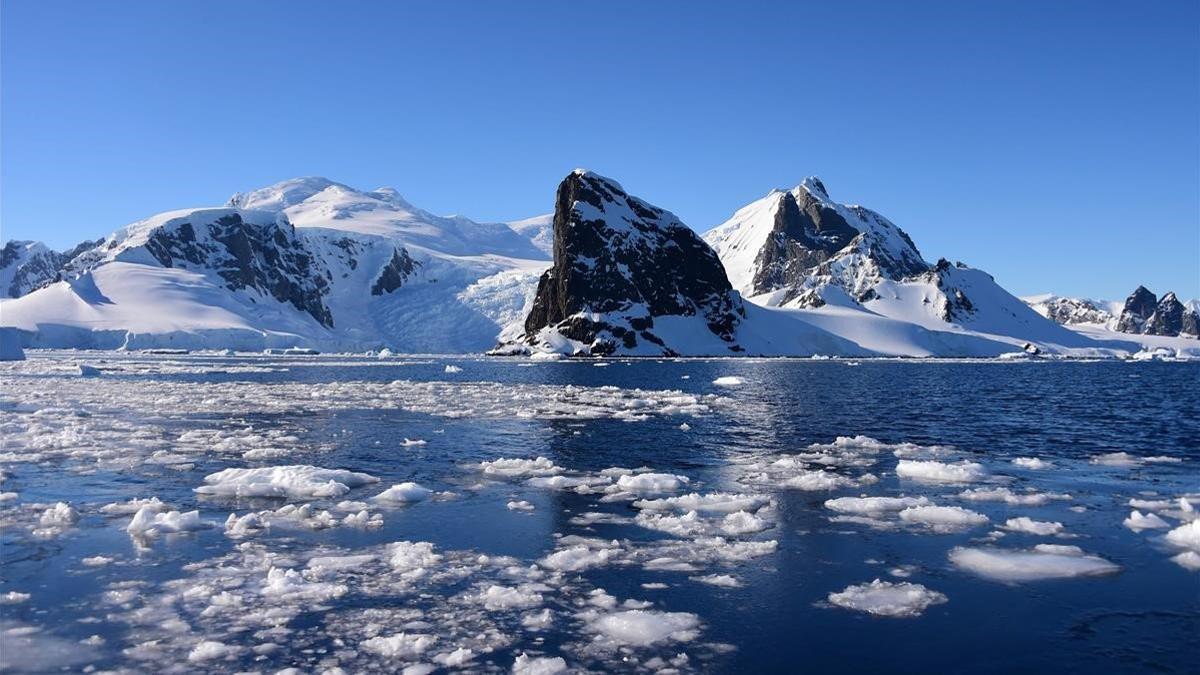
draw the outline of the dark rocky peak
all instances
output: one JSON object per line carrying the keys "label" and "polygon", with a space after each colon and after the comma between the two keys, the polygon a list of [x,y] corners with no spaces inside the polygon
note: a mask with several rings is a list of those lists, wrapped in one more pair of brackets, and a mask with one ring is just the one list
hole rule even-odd
{"label": "dark rocky peak", "polygon": [[1159,303],[1154,293],[1142,286],[1138,286],[1132,294],[1126,299],[1117,327],[1119,331],[1130,333],[1141,333],[1146,320],[1153,314]]}
{"label": "dark rocky peak", "polygon": [[541,276],[532,309],[525,322],[526,342],[537,343],[546,328],[581,345],[591,354],[608,354],[620,349],[634,350],[650,342],[659,353],[674,352],[655,331],[655,317],[665,316],[701,317],[706,328],[735,350],[734,330],[744,313],[739,296],[733,292],[717,255],[699,236],[670,213],[629,194],[615,181],[584,170],[575,170],[558,185],[553,223],[553,267]]}
{"label": "dark rocky peak", "polygon": [[1173,292],[1168,292],[1159,300],[1152,313],[1146,320],[1142,328],[1142,333],[1165,336],[1178,336],[1182,334],[1197,335],[1197,319],[1196,312],[1190,310],[1181,303]]}

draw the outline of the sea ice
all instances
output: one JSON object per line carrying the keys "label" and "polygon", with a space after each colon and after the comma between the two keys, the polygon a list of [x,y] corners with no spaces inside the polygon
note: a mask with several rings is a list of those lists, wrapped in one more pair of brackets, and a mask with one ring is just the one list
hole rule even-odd
{"label": "sea ice", "polygon": [[1063,524],[1059,522],[1043,521],[1034,520],[1027,517],[1026,516],[1008,519],[1003,526],[1003,529],[1010,531],[1045,536],[1060,534],[1064,528]]}
{"label": "sea ice", "polygon": [[1053,468],[1053,463],[1034,457],[1019,457],[1012,460],[1013,464],[1022,468],[1033,470],[1043,470]]}
{"label": "sea ice", "polygon": [[696,511],[702,513],[733,513],[739,511],[755,511],[771,502],[768,496],[756,494],[737,494],[720,492],[704,494],[692,493],[686,495],[652,500],[640,500],[633,502],[634,508],[659,511],[669,510],[686,511]]}
{"label": "sea ice", "polygon": [[133,537],[150,538],[165,534],[199,530],[214,527],[213,523],[201,519],[199,512],[195,510],[187,512],[172,511],[162,512],[158,511],[152,506],[144,506],[136,513],[126,528],[127,533]]}
{"label": "sea ice", "polygon": [[1166,536],[1166,541],[1176,546],[1200,552],[1200,520],[1194,520],[1171,530]]}
{"label": "sea ice", "polygon": [[989,521],[987,516],[961,507],[949,506],[926,505],[910,507],[899,512],[899,517],[902,521],[924,525],[937,530],[951,530],[965,528],[985,524]]}
{"label": "sea ice", "polygon": [[946,463],[935,461],[899,460],[896,470],[897,476],[924,482],[966,483],[980,480],[987,475],[982,466],[978,463],[963,461],[956,463]]}
{"label": "sea ice", "polygon": [[425,652],[436,642],[437,638],[432,635],[417,633],[410,634],[402,632],[389,636],[379,636],[363,641],[361,645],[363,649],[387,658],[398,659],[410,659],[421,655]]}
{"label": "sea ice", "polygon": [[668,640],[679,641],[690,641],[698,635],[699,619],[695,614],[679,612],[665,612],[635,609],[606,614],[594,620],[589,624],[590,628],[618,645],[647,646]]}
{"label": "sea ice", "polygon": [[1167,528],[1171,526],[1168,523],[1157,515],[1153,513],[1143,513],[1135,509],[1130,514],[1123,522],[1123,525],[1131,530],[1138,531],[1145,529],[1152,529]]}
{"label": "sea ice", "polygon": [[202,494],[231,497],[256,497],[294,499],[310,499],[339,497],[349,492],[351,488],[380,481],[376,477],[363,473],[304,465],[287,465],[281,466],[254,468],[231,468],[208,475],[204,480],[207,484],[194,489]]}
{"label": "sea ice", "polygon": [[733,376],[722,376],[714,380],[713,384],[717,386],[728,387],[734,387],[742,385],[744,382],[741,377]]}
{"label": "sea ice", "polygon": [[503,458],[479,463],[478,467],[484,474],[509,478],[523,476],[543,476],[561,473],[563,468],[555,465],[551,460],[540,456],[535,459]]}
{"label": "sea ice", "polygon": [[1190,571],[1196,571],[1200,570],[1200,553],[1193,551],[1186,551],[1171,557],[1172,561]]}
{"label": "sea ice", "polygon": [[894,617],[917,617],[930,606],[947,602],[945,595],[919,584],[905,582],[893,583],[877,579],[872,582],[850,586],[840,592],[829,594],[828,599],[834,605],[879,616]]}
{"label": "sea ice", "polygon": [[561,657],[530,657],[525,652],[516,657],[512,670],[512,675],[557,675],[567,670],[567,662]]}
{"label": "sea ice", "polygon": [[1076,546],[1039,545],[1029,550],[959,547],[950,551],[949,558],[954,565],[983,577],[999,581],[1016,582],[1111,574],[1119,571],[1120,567],[1100,557],[1086,554]]}
{"label": "sea ice", "polygon": [[869,515],[900,511],[913,507],[929,506],[933,504],[927,497],[841,497],[824,501],[825,507],[841,513],[864,514]]}
{"label": "sea ice", "polygon": [[406,482],[394,485],[381,493],[371,498],[373,501],[390,503],[394,504],[416,502],[424,500],[431,495],[433,491],[414,482]]}

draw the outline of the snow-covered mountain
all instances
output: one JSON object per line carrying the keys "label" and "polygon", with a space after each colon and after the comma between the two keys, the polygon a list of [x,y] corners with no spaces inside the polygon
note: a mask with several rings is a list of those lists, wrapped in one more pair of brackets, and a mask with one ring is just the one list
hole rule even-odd
{"label": "snow-covered mountain", "polygon": [[[828,326],[828,316],[857,317],[866,324],[882,317],[946,335],[924,336],[921,341],[959,341],[968,335],[1003,344],[1026,342],[1071,349],[1088,347],[1086,339],[1044,318],[1000,286],[985,272],[942,259],[932,264],[926,261],[909,235],[886,218],[867,208],[833,202],[823,181],[812,176],[791,190],[776,190],[737,211],[731,219],[706,233],[705,238],[717,251],[735,288],[757,305],[809,311],[810,319]],[[958,344],[938,348],[962,355],[989,346]],[[899,347],[894,341],[879,342],[868,336],[858,336],[861,344],[874,344],[886,350]],[[926,347],[906,341],[901,353],[921,354]]]}
{"label": "snow-covered mountain", "polygon": [[1171,337],[1196,337],[1200,329],[1200,301],[1192,300],[1184,303],[1171,291],[1159,298],[1144,286],[1140,286],[1123,302],[1078,299],[1047,294],[1022,298],[1038,313],[1060,324],[1103,329],[1122,333]]}
{"label": "snow-covered mountain", "polygon": [[113,347],[229,347],[253,349],[276,346],[307,346],[328,349],[390,348],[407,351],[481,351],[495,344],[504,328],[520,321],[539,274],[550,263],[533,242],[502,223],[477,223],[459,216],[439,217],[412,206],[391,189],[362,192],[322,178],[299,178],[233,197],[225,207],[168,212],[125,227],[64,263],[52,275],[63,280],[2,305],[2,322],[30,332],[33,345]]}
{"label": "snow-covered mountain", "polygon": [[[509,223],[480,223],[461,216],[438,216],[413,206],[391,188],[363,191],[319,177],[299,178],[235,195],[224,206],[187,209],[157,215],[60,254],[34,242],[11,242],[0,251],[0,291],[13,297],[0,299],[0,326],[17,328],[26,346],[129,348],[167,347],[256,349],[298,346],[329,350],[390,349],[407,352],[482,352],[500,344],[502,352],[538,351],[641,355],[701,355],[990,356],[1036,350],[1084,356],[1120,355],[1156,348],[1200,356],[1195,303],[1184,305],[1171,294],[1136,293],[1112,319],[1103,320],[1104,306],[1047,297],[1033,308],[1009,294],[984,272],[943,260],[929,264],[906,233],[873,210],[835,203],[817,178],[751,203],[702,239],[669,212],[628,194],[614,181],[580,169],[559,186],[554,213]],[[1121,321],[1132,334],[1113,331]]]}

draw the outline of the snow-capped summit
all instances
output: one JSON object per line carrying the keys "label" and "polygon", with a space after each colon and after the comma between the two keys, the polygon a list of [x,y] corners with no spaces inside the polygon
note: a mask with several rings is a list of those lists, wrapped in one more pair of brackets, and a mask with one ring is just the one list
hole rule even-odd
{"label": "snow-capped summit", "polygon": [[371,191],[361,191],[322,177],[306,177],[288,180],[250,192],[235,194],[228,202],[229,206],[285,213],[296,228],[316,227],[396,238],[415,255],[421,252],[437,256],[468,256],[497,255],[523,259],[542,259],[545,255],[530,240],[503,223],[480,223],[461,216],[438,216],[410,204],[394,188],[386,187]]}
{"label": "snow-capped summit", "polygon": [[540,348],[584,354],[673,354],[684,344],[705,342],[724,345],[719,351],[742,351],[733,334],[744,313],[740,298],[733,291],[717,256],[701,238],[673,214],[628,194],[616,181],[579,168],[567,176],[558,186],[553,224],[553,267],[541,276],[533,304],[525,322],[525,341]]}
{"label": "snow-capped summit", "polygon": [[858,301],[869,299],[872,287],[883,279],[899,279],[928,270],[929,266],[906,233],[885,218],[861,206],[839,204],[831,200],[822,180],[811,176],[790,190],[776,190],[737,211],[731,219],[708,232],[704,238],[717,250],[735,288],[752,301],[769,306],[814,307],[830,301],[825,291],[832,286]]}

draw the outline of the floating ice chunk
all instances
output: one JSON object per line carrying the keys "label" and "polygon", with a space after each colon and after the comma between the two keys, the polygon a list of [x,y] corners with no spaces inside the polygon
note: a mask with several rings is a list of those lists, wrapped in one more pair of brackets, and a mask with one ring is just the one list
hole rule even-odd
{"label": "floating ice chunk", "polygon": [[427,441],[420,439],[410,439],[406,437],[403,440],[401,444],[404,447],[422,446],[427,444]]}
{"label": "floating ice chunk", "polygon": [[542,558],[538,563],[544,567],[561,572],[575,572],[594,567],[605,565],[618,555],[619,551],[611,548],[594,548],[584,545],[578,545],[556,551]]}
{"label": "floating ice chunk", "polygon": [[1057,579],[1111,574],[1120,571],[1120,566],[1097,556],[1086,554],[1076,546],[1039,545],[1029,550],[957,547],[950,552],[949,557],[952,563],[958,567],[983,577],[1004,582],[1019,582],[1046,579]]}
{"label": "floating ice chunk", "polygon": [[15,591],[11,591],[0,595],[0,604],[17,604],[25,602],[31,598],[31,594]]}
{"label": "floating ice chunk", "polygon": [[218,659],[225,659],[235,655],[241,650],[237,647],[227,645],[217,641],[207,640],[199,643],[189,652],[187,657],[188,661],[193,663]]}
{"label": "floating ice chunk", "polygon": [[733,536],[751,534],[766,530],[772,526],[770,522],[752,513],[745,511],[738,511],[727,515],[720,521],[720,530],[725,534]]}
{"label": "floating ice chunk", "polygon": [[841,513],[864,514],[876,514],[899,511],[909,508],[932,505],[931,501],[925,497],[842,497],[824,501],[825,507]]}
{"label": "floating ice chunk", "polygon": [[399,659],[410,659],[423,655],[438,639],[433,635],[417,633],[410,634],[402,632],[389,636],[379,636],[363,641],[360,646],[366,651],[377,654],[386,658]]}
{"label": "floating ice chunk", "polygon": [[306,580],[302,574],[292,569],[283,569],[272,566],[268,571],[265,583],[261,591],[262,595],[272,597],[281,598],[291,601],[324,601],[344,595],[348,590],[345,585],[322,582],[311,582]]}
{"label": "floating ice chunk", "polygon": [[63,529],[73,526],[79,519],[78,511],[68,504],[63,502],[58,502],[43,512],[39,519],[39,524],[45,528],[54,528]]}
{"label": "floating ice chunk", "polygon": [[482,472],[488,475],[507,477],[530,476],[545,476],[561,473],[564,469],[556,465],[549,459],[540,456],[535,459],[503,458],[482,462],[477,466]]}
{"label": "floating ice chunk", "polygon": [[563,490],[568,489],[597,485],[604,485],[610,482],[607,477],[572,477],[560,475],[553,476],[537,476],[530,478],[526,481],[526,485],[533,487]]}
{"label": "floating ice chunk", "polygon": [[338,571],[350,569],[356,569],[376,560],[377,556],[373,554],[362,554],[358,555],[334,556],[318,556],[308,559],[307,568],[322,571]]}
{"label": "floating ice chunk", "polygon": [[447,667],[455,668],[462,667],[474,659],[475,653],[472,649],[461,647],[449,652],[445,652],[434,656],[433,661]]}
{"label": "floating ice chunk", "polygon": [[737,588],[743,585],[737,578],[727,574],[712,574],[708,575],[690,577],[692,580],[709,585],[728,588]]}
{"label": "floating ice chunk", "polygon": [[957,495],[960,499],[972,501],[996,501],[1014,505],[1039,506],[1047,503],[1052,500],[1069,500],[1073,498],[1070,494],[1054,493],[1039,493],[1035,492],[1017,493],[1006,487],[997,488],[978,488],[965,490]]}
{"label": "floating ice chunk", "polygon": [[448,374],[461,373],[463,369],[455,365],[449,364],[444,367],[444,372]]}
{"label": "floating ice chunk", "polygon": [[924,525],[937,529],[957,529],[985,524],[990,521],[987,516],[961,507],[951,506],[926,505],[906,508],[898,514],[902,521]]}
{"label": "floating ice chunk", "polygon": [[1091,459],[1091,464],[1119,467],[1129,467],[1136,466],[1142,462],[1139,458],[1126,452],[1113,452],[1096,456]]}
{"label": "floating ice chunk", "polygon": [[961,483],[973,482],[983,479],[987,474],[979,463],[964,461],[957,463],[946,463],[935,461],[899,460],[896,470],[897,476],[924,482],[938,482]]}
{"label": "floating ice chunk", "polygon": [[291,499],[310,499],[340,497],[354,487],[379,482],[379,478],[363,473],[334,469],[328,469],[307,465],[287,465],[282,466],[255,468],[231,468],[208,475],[204,480],[206,484],[195,489],[197,493],[229,497],[257,497]]}
{"label": "floating ice chunk", "polygon": [[1196,571],[1200,570],[1200,554],[1195,551],[1186,551],[1171,557],[1172,561],[1190,571]]}
{"label": "floating ice chunk", "polygon": [[1013,464],[1019,467],[1032,470],[1044,470],[1053,468],[1053,463],[1034,457],[1019,457],[1012,460]]}
{"label": "floating ice chunk", "polygon": [[525,500],[521,500],[519,501],[508,501],[506,506],[509,510],[528,511],[533,511],[535,508],[533,504]]}
{"label": "floating ice chunk", "polygon": [[691,481],[688,477],[679,475],[662,473],[640,473],[642,474],[622,475],[617,479],[616,488],[629,492],[643,494],[655,494],[675,491],[687,485]]}
{"label": "floating ice chunk", "polygon": [[858,485],[857,481],[849,477],[821,469],[814,471],[805,471],[784,481],[783,486],[808,491],[825,491]]}
{"label": "floating ice chunk", "polygon": [[646,646],[665,641],[690,641],[698,635],[699,617],[694,614],[679,612],[665,612],[635,609],[602,615],[589,624],[590,628],[618,645]]}
{"label": "floating ice chunk", "polygon": [[525,609],[540,606],[543,601],[543,596],[539,593],[534,591],[496,585],[491,585],[479,595],[479,600],[487,609],[492,611],[512,609]]}
{"label": "floating ice chunk", "polygon": [[517,656],[512,668],[512,675],[555,675],[567,671],[567,662],[561,657],[530,657],[524,652]]}
{"label": "floating ice chunk", "polygon": [[919,584],[905,582],[893,583],[877,579],[872,582],[850,586],[840,592],[829,594],[828,599],[832,604],[848,609],[869,613],[876,616],[897,617],[916,617],[923,613],[929,606],[948,602],[945,595]]}
{"label": "floating ice chunk", "polygon": [[431,495],[433,491],[414,482],[406,482],[394,485],[383,492],[371,498],[371,501],[391,503],[395,504],[400,503],[407,503],[423,501]]}
{"label": "floating ice chunk", "polygon": [[769,503],[770,499],[766,495],[754,494],[739,494],[718,492],[705,494],[693,493],[674,497],[651,500],[639,500],[632,503],[634,507],[640,509],[662,511],[666,510],[695,511],[702,513],[733,513],[739,511],[755,511]]}
{"label": "floating ice chunk", "polygon": [[1173,545],[1183,548],[1185,548],[1200,552],[1200,520],[1195,520],[1175,528],[1166,534],[1166,540]]}
{"label": "floating ice chunk", "polygon": [[98,567],[107,565],[113,562],[114,558],[101,555],[86,557],[81,560],[81,562],[84,566],[91,567]]}
{"label": "floating ice chunk", "polygon": [[126,528],[127,533],[134,537],[145,538],[150,538],[165,534],[206,529],[214,526],[213,522],[201,520],[199,512],[195,510],[187,512],[172,511],[162,512],[157,511],[151,506],[140,508]]}
{"label": "floating ice chunk", "polygon": [[0,503],[15,500],[19,498],[19,494],[16,492],[0,492]]}
{"label": "floating ice chunk", "polygon": [[724,376],[716,378],[712,383],[717,386],[732,387],[741,386],[744,382],[741,377],[733,376]]}
{"label": "floating ice chunk", "polygon": [[1003,529],[1014,532],[1019,532],[1043,536],[1056,535],[1061,533],[1065,528],[1061,522],[1039,521],[1022,516],[1020,517],[1008,519],[1003,526]]}
{"label": "floating ice chunk", "polygon": [[110,503],[100,508],[101,512],[111,515],[122,515],[133,514],[144,508],[150,508],[152,512],[159,512],[171,510],[169,506],[156,497],[145,499],[132,499],[126,502],[122,502]]}
{"label": "floating ice chunk", "polygon": [[249,536],[254,533],[266,528],[268,524],[264,518],[258,513],[251,512],[240,517],[233,513],[230,514],[225,522],[224,528],[226,535],[232,538],[241,538]]}
{"label": "floating ice chunk", "polygon": [[1152,529],[1167,528],[1171,526],[1156,514],[1152,513],[1145,514],[1135,509],[1130,514],[1123,522],[1123,525],[1131,530],[1138,531],[1145,529]]}
{"label": "floating ice chunk", "polygon": [[426,542],[417,542],[401,541],[390,545],[390,562],[393,568],[401,572],[404,578],[410,580],[424,576],[428,570],[442,561],[443,556],[434,552],[433,544]]}
{"label": "floating ice chunk", "polygon": [[78,364],[78,374],[82,377],[99,377],[102,373],[101,369],[85,364]]}

